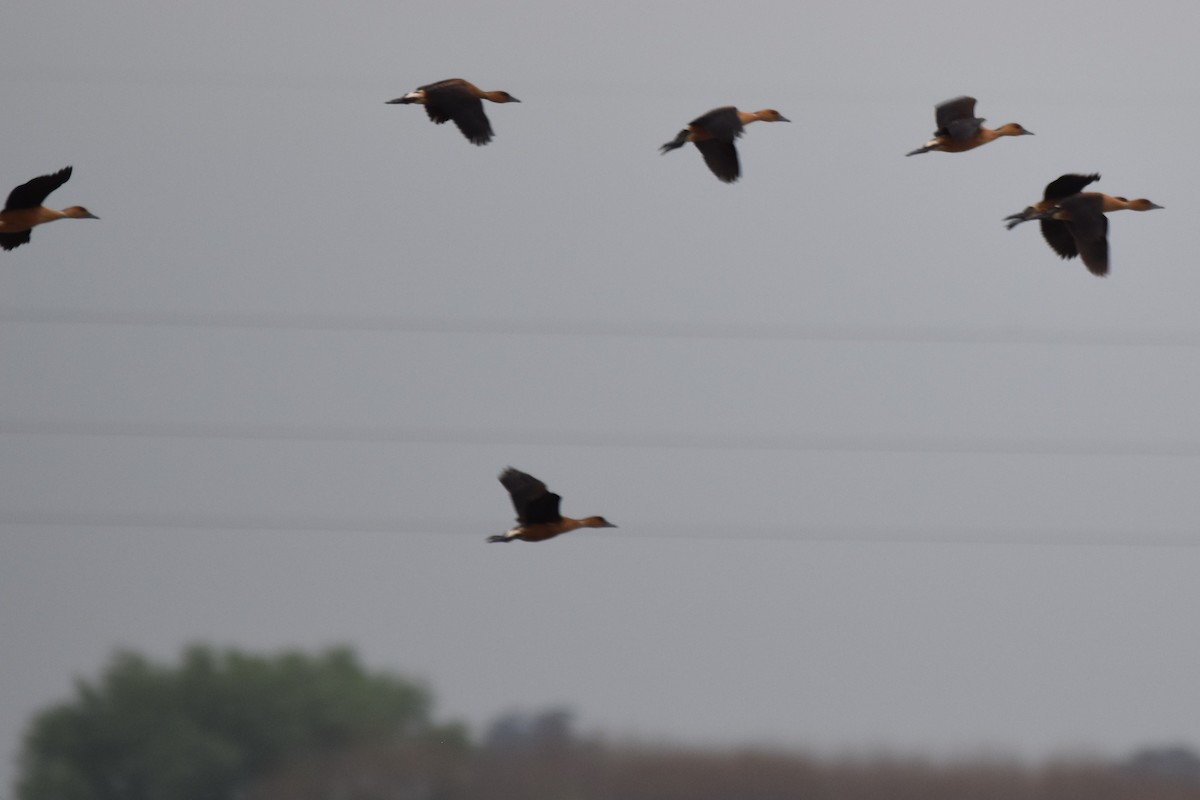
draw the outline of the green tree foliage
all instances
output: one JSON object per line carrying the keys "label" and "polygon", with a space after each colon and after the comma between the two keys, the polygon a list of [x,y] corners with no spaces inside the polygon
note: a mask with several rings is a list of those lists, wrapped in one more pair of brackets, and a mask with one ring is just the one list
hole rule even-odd
{"label": "green tree foliage", "polygon": [[186,649],[178,666],[159,664],[131,652],[117,653],[97,682],[79,681],[74,699],[40,713],[29,726],[21,757],[18,791],[22,800],[230,800],[244,795],[255,780],[297,759],[366,742],[413,741],[431,738],[463,743],[464,735],[456,728],[435,729],[430,723],[431,695],[422,685],[391,675],[368,673],[349,649],[332,649],[315,656],[292,652],[269,657],[199,646]]}

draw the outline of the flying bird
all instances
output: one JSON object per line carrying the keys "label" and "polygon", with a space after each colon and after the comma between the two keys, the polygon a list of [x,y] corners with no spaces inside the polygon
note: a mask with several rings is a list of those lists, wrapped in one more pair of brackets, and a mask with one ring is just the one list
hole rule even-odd
{"label": "flying bird", "polygon": [[1120,210],[1147,211],[1163,207],[1145,198],[1130,199],[1096,192],[1082,192],[1085,187],[1100,179],[1100,174],[1065,174],[1046,185],[1042,200],[1004,219],[1009,230],[1026,221],[1039,220],[1043,237],[1049,246],[1064,260],[1079,256],[1089,271],[1098,276],[1105,276],[1109,270],[1108,222],[1105,213]]}
{"label": "flying bird", "polygon": [[506,91],[484,91],[464,79],[453,78],[422,86],[401,97],[386,102],[390,104],[410,104],[415,103],[424,105],[430,119],[438,125],[452,120],[468,140],[477,145],[484,145],[491,141],[494,135],[490,122],[483,109],[482,100],[486,99],[495,103],[521,102]]}
{"label": "flying bird", "polygon": [[906,154],[910,156],[931,151],[960,152],[970,150],[1004,136],[1034,135],[1017,123],[1007,123],[996,129],[985,128],[982,124],[985,120],[974,116],[975,98],[963,96],[942,103],[934,107],[937,127],[931,140],[921,147]]}
{"label": "flying bird", "polygon": [[489,542],[508,542],[518,539],[531,542],[543,541],[579,528],[617,528],[599,515],[578,519],[563,517],[559,510],[561,496],[549,491],[543,482],[524,472],[508,467],[499,476],[500,481],[510,495],[517,514],[517,525],[506,533],[487,537]]}
{"label": "flying bird", "polygon": [[12,190],[0,215],[0,246],[5,250],[11,250],[30,241],[31,231],[35,226],[65,218],[82,219],[99,219],[83,207],[73,206],[60,210],[45,207],[43,203],[48,195],[61,186],[71,177],[73,167],[69,166],[55,173],[34,178]]}
{"label": "flying bird", "polygon": [[732,106],[726,106],[713,109],[690,122],[687,128],[681,130],[673,140],[661,146],[660,150],[663,154],[683,146],[690,141],[698,148],[710,170],[723,182],[732,183],[740,177],[740,166],[735,140],[743,134],[745,125],[756,121],[775,122],[791,122],[776,110],[766,109],[754,112],[743,112]]}

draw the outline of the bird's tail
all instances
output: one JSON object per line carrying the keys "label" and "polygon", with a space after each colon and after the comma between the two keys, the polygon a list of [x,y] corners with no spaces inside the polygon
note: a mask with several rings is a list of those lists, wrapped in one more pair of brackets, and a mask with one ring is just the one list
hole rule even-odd
{"label": "bird's tail", "polygon": [[925,153],[930,151],[935,148],[930,145],[926,145],[905,154],[909,156]]}
{"label": "bird's tail", "polygon": [[502,534],[497,535],[492,535],[487,538],[487,542],[508,542],[513,540],[506,535]]}
{"label": "bird's tail", "polygon": [[689,129],[682,129],[679,133],[672,141],[666,143],[660,147],[661,152],[664,154],[672,150],[680,148],[688,141],[689,133]]}

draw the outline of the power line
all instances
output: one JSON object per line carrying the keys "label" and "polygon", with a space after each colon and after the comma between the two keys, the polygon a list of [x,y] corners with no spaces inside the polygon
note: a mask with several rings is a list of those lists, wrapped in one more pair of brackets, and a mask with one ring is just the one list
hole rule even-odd
{"label": "power line", "polygon": [[[620,528],[598,535],[606,539],[638,540],[675,539],[737,541],[774,541],[798,543],[1063,546],[1081,547],[1200,548],[1200,532],[1193,529],[1128,530],[1091,528],[1057,529],[986,528],[965,526],[945,527],[804,525],[782,526],[760,525],[740,526],[688,525],[675,522],[668,524],[651,523],[642,528],[627,523]],[[0,511],[0,526],[14,528],[121,529],[131,530],[371,534],[406,536],[423,535],[484,539],[498,524],[473,521],[426,520],[411,518],[353,518],[171,513],[84,513]]]}
{"label": "power line", "polygon": [[62,436],[289,442],[567,447],[878,454],[1151,458],[1200,458],[1200,441],[1178,440],[1092,440],[1062,437],[883,436],[879,435],[630,432],[479,428],[416,428],[351,425],[293,425],[59,421],[0,419],[0,435],[27,436]]}
{"label": "power line", "polygon": [[1110,329],[1067,330],[996,327],[991,329],[956,326],[854,325],[786,325],[639,321],[627,322],[566,320],[442,319],[372,315],[233,313],[28,309],[0,309],[0,324],[17,324],[234,329],[360,333],[501,335],[522,336],[785,341],[823,343],[889,343],[894,344],[1200,348],[1200,331],[1126,331]]}

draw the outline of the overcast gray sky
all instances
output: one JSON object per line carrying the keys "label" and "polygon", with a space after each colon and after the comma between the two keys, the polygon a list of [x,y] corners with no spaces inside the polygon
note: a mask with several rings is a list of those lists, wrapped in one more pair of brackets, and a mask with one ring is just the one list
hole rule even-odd
{"label": "overcast gray sky", "polygon": [[[353,644],[371,665],[427,678],[444,714],[480,724],[500,711],[570,705],[586,729],[701,742],[768,742],[828,752],[875,749],[950,755],[988,749],[1034,757],[1084,750],[1118,755],[1148,742],[1200,743],[1200,640],[1193,627],[1200,596],[1200,331],[1193,247],[1199,7],[1183,3],[653,3],[456,3],[96,3],[12,4],[0,29],[0,191],[72,163],[76,172],[50,204],[84,204],[102,220],[55,222],[0,259],[0,754],[4,781],[28,716],[97,671],[118,644],[167,659],[192,640],[257,649]],[[1111,218],[1112,275],[1103,281],[1054,256],[1031,224],[1006,232],[1001,223],[1063,172],[1095,172],[1102,192],[1151,198],[1167,210]],[[603,514],[621,526],[536,545],[487,546],[513,515],[495,474],[509,463],[546,480],[574,515]],[[661,157],[657,148],[696,115],[721,104],[781,110],[793,124],[751,126],[740,143],[744,180],[721,185],[691,146]],[[421,84],[456,76],[517,95],[522,104],[487,107],[497,138],[481,149],[415,108],[383,104]],[[958,155],[903,156],[931,135],[935,102],[972,94],[990,125],[1016,120],[1037,134]]]}

